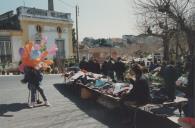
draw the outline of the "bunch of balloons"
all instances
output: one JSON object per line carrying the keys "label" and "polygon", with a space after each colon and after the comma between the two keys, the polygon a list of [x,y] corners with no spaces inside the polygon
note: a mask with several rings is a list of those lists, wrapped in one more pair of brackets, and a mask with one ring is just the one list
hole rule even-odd
{"label": "bunch of balloons", "polygon": [[37,44],[31,41],[28,41],[25,45],[24,47],[20,48],[19,49],[19,55],[20,53],[22,63],[19,66],[19,70],[20,72],[24,72],[24,67],[26,66],[34,68],[38,65],[42,65],[42,67],[47,67],[52,64],[53,64],[53,62],[52,60],[48,60],[47,57],[49,55],[53,56],[54,55],[55,55],[58,49],[56,45],[57,44],[53,44],[51,48],[47,49],[46,45],[47,41],[47,38],[44,38],[41,42],[40,44]]}

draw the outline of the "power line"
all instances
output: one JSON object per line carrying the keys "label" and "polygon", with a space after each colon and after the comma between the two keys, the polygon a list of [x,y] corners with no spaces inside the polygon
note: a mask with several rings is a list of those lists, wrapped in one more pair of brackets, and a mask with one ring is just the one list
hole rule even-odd
{"label": "power line", "polygon": [[65,5],[71,8],[75,8],[76,7],[68,3],[63,1],[64,0],[57,0],[59,1]]}

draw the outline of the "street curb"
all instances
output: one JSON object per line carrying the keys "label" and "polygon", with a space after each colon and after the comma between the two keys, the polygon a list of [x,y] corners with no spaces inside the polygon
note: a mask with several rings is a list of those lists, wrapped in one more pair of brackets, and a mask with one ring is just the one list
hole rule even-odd
{"label": "street curb", "polygon": [[[0,77],[12,77],[23,76],[23,74],[19,74],[21,75],[0,75]],[[63,74],[45,74],[43,75],[52,76],[61,76]]]}

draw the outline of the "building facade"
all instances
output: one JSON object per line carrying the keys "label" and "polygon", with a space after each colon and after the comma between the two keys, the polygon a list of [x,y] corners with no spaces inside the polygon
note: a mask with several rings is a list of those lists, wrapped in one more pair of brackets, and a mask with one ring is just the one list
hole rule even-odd
{"label": "building facade", "polygon": [[71,18],[71,14],[69,13],[64,13],[58,12],[51,10],[46,10],[34,8],[24,7],[18,7],[15,15],[12,10],[1,15],[0,16],[0,63],[18,63],[20,60],[20,56],[18,52],[18,49],[22,47],[29,40],[39,44],[40,43],[42,38],[45,37],[47,38],[47,42],[46,46],[51,47],[53,43],[56,43],[58,50],[56,56],[56,57],[61,59],[73,57],[72,32],[73,22]]}

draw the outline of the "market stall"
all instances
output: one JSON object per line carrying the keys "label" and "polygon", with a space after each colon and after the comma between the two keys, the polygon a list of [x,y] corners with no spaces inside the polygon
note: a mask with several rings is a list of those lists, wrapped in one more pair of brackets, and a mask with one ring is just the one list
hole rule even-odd
{"label": "market stall", "polygon": [[[87,89],[89,91],[92,93],[95,93],[100,96],[104,96],[117,101],[120,101],[121,97],[125,94],[129,93],[130,91],[133,87],[133,85],[128,83],[115,82],[115,83],[111,81],[111,79],[100,74],[96,74],[88,72],[79,71],[71,76],[66,75],[67,77],[65,81],[67,83],[65,84],[71,86],[75,86],[75,85],[81,89],[81,93],[82,95],[82,91]],[[85,98],[84,95],[83,98]],[[69,74],[71,73],[66,73]],[[85,92],[87,92],[86,90]]]}
{"label": "market stall", "polygon": [[[95,74],[90,72],[82,71],[75,72],[77,73],[69,72],[65,73],[66,79],[65,81],[66,85],[72,88],[74,92],[77,92],[82,99],[95,99],[95,101],[108,108],[114,108],[123,106],[127,108],[136,112],[137,110],[140,111],[144,111],[154,115],[155,116],[169,116],[166,112],[162,114],[158,112],[165,108],[170,108],[174,107],[174,108],[179,110],[180,114],[182,113],[181,108],[186,104],[187,100],[188,99],[178,96],[177,95],[175,100],[170,102],[164,101],[156,102],[156,101],[141,105],[141,106],[134,104],[123,103],[122,99],[124,95],[129,94],[133,87],[133,85],[129,83],[115,82],[114,83],[111,79],[100,74]],[[151,93],[155,92],[155,89],[158,89],[159,86],[154,85],[156,84],[151,84],[150,90],[151,89],[152,89]]]}

